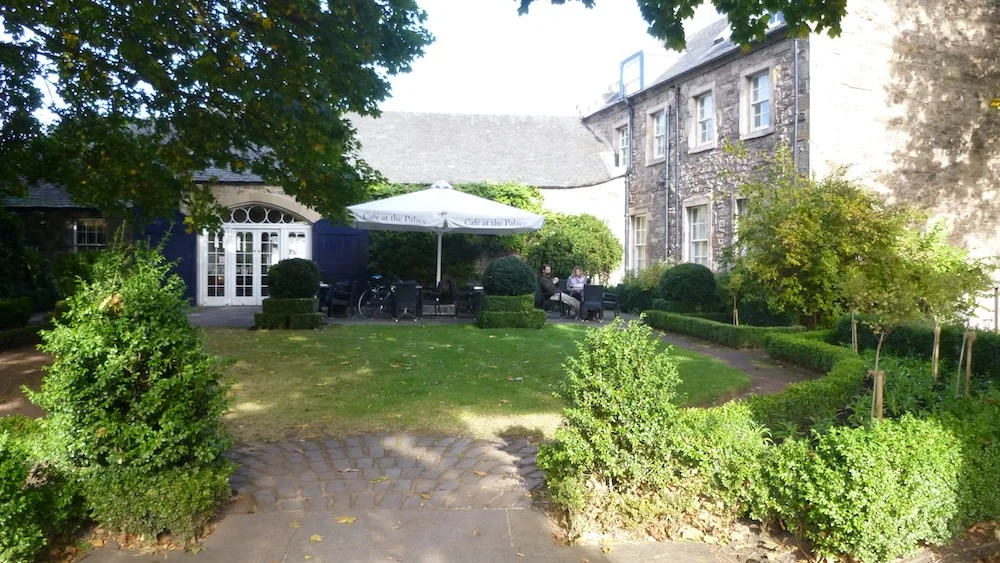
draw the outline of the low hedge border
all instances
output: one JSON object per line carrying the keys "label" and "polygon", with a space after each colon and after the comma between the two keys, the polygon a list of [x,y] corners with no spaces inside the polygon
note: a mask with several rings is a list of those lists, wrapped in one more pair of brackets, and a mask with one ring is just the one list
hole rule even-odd
{"label": "low hedge border", "polygon": [[308,314],[318,312],[318,300],[315,298],[268,298],[263,300],[262,305],[263,314],[282,315]]}
{"label": "low hedge border", "polygon": [[857,358],[856,354],[848,348],[827,343],[822,340],[822,336],[807,332],[798,334],[770,333],[764,334],[761,339],[762,348],[773,358],[786,361],[802,367],[824,373],[831,371],[837,362],[846,359]]}
{"label": "low hedge border", "polygon": [[545,311],[533,309],[522,311],[482,311],[477,316],[477,325],[481,328],[487,329],[494,328],[515,328],[540,329],[545,325],[546,315]]}
{"label": "low hedge border", "polygon": [[760,348],[762,335],[770,333],[791,333],[802,332],[806,328],[799,326],[777,327],[757,327],[742,325],[738,326],[709,320],[682,314],[659,311],[646,311],[643,315],[644,321],[654,328],[693,336],[721,344],[733,348]]}
{"label": "low hedge border", "polygon": [[278,330],[282,329],[305,330],[316,329],[322,327],[324,323],[323,314],[317,313],[283,314],[261,313],[256,313],[254,316],[256,328],[264,330]]}
{"label": "low hedge border", "polygon": [[[932,353],[933,341],[933,324],[909,324],[898,327],[885,340],[883,352],[895,356],[915,357],[929,361]],[[989,379],[1000,384],[1000,332],[977,331],[973,347],[972,373],[976,376]],[[941,327],[940,356],[942,361],[953,366],[958,364],[965,329],[961,326],[950,325]],[[874,335],[858,317],[858,328],[859,350],[875,349],[876,343]],[[851,340],[851,317],[845,316],[838,320],[836,331],[836,341],[850,346]]]}
{"label": "low hedge border", "polygon": [[534,295],[529,294],[527,295],[514,296],[484,295],[482,298],[482,311],[505,312],[526,311],[534,308]]}
{"label": "low hedge border", "polygon": [[31,297],[19,297],[21,298],[4,299],[0,299],[0,329],[9,329],[22,327],[27,324],[34,309],[34,304]]}

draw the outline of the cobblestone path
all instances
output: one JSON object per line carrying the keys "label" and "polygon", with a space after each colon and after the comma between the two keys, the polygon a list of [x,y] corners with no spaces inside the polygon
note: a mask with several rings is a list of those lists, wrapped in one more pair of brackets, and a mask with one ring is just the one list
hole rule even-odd
{"label": "cobblestone path", "polygon": [[542,474],[535,465],[536,447],[521,438],[507,443],[454,437],[436,438],[390,435],[353,437],[340,440],[299,440],[237,445],[228,454],[239,466],[232,478],[233,490],[242,497],[238,502],[246,511],[264,513],[271,512],[394,509],[438,510],[527,508],[533,503],[529,492],[542,484]]}

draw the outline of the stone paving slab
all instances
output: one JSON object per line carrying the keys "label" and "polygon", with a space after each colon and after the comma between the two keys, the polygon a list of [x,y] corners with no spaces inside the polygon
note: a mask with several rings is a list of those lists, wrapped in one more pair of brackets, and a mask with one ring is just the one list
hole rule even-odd
{"label": "stone paving slab", "polygon": [[241,498],[235,510],[260,513],[279,512],[311,512],[349,509],[370,510],[405,508],[419,510],[522,509],[532,506],[531,491],[543,483],[543,475],[534,463],[537,448],[525,440],[502,442],[449,437],[435,438],[398,435],[352,437],[340,440],[291,440],[278,442],[237,445],[227,455],[239,465],[231,480],[233,489]]}

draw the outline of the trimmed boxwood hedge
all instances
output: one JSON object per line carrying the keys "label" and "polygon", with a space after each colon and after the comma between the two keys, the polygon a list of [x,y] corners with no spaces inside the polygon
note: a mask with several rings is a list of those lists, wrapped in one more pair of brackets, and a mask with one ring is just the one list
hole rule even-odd
{"label": "trimmed boxwood hedge", "polygon": [[509,312],[518,311],[525,311],[533,309],[534,305],[534,295],[528,295],[509,296],[491,295],[483,295],[481,303],[483,311]]}
{"label": "trimmed boxwood hedge", "polygon": [[833,369],[835,364],[844,359],[857,358],[856,354],[848,348],[827,343],[821,340],[812,332],[791,334],[781,333],[769,333],[762,336],[761,341],[763,349],[773,358],[790,362],[799,366],[825,373]]}
{"label": "trimmed boxwood hedge", "polygon": [[544,311],[536,309],[519,311],[481,311],[477,317],[477,325],[481,328],[521,328],[540,329],[545,325],[546,315]]}
{"label": "trimmed boxwood hedge", "polygon": [[[885,339],[884,352],[891,355],[915,357],[929,361],[932,353],[933,341],[933,324],[909,324],[898,327]],[[988,331],[977,331],[973,347],[972,371],[974,375],[990,379],[1000,384],[1000,333]],[[941,332],[940,355],[943,362],[954,365],[958,364],[965,329],[960,326],[943,326]],[[851,345],[851,320],[848,315],[839,319],[836,329],[837,342]],[[876,345],[875,336],[859,319],[858,336],[860,350],[874,349]]]}
{"label": "trimmed boxwood hedge", "polygon": [[269,298],[262,301],[262,309],[265,314],[283,315],[303,314],[314,313],[318,312],[318,300],[315,298]]}
{"label": "trimmed boxwood hedge", "polygon": [[759,348],[761,344],[761,337],[765,334],[775,332],[791,333],[805,331],[804,327],[799,326],[779,327],[755,327],[742,325],[738,326],[718,322],[682,314],[659,311],[648,311],[644,313],[644,321],[654,328],[669,331],[690,335],[734,348]]}
{"label": "trimmed boxwood hedge", "polygon": [[324,325],[323,315],[317,312],[315,313],[281,314],[265,313],[256,313],[254,316],[256,328],[260,329],[271,330],[290,329],[297,330],[307,330],[319,328]]}

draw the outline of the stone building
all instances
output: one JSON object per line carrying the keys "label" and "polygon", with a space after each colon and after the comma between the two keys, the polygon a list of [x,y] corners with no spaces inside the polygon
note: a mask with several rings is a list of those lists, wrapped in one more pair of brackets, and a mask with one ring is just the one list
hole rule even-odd
{"label": "stone building", "polygon": [[[723,142],[744,140],[751,154],[761,158],[779,142],[794,145],[798,165],[804,172],[822,176],[839,166],[847,166],[849,175],[893,198],[911,203],[950,225],[953,240],[978,257],[1000,257],[1000,112],[988,106],[1000,86],[1000,7],[991,0],[850,0],[840,36],[813,35],[795,40],[787,38],[781,17],[773,17],[767,38],[745,53],[729,41],[724,18],[690,37],[687,49],[670,69],[629,96],[612,95],[603,106],[584,118],[584,122],[616,151],[618,168],[627,175],[627,203],[622,212],[627,219],[628,270],[661,260],[699,262],[716,269],[722,249],[731,241],[739,209],[732,183],[721,176],[735,162],[722,151]],[[998,324],[995,293],[983,301],[990,327]]]}

